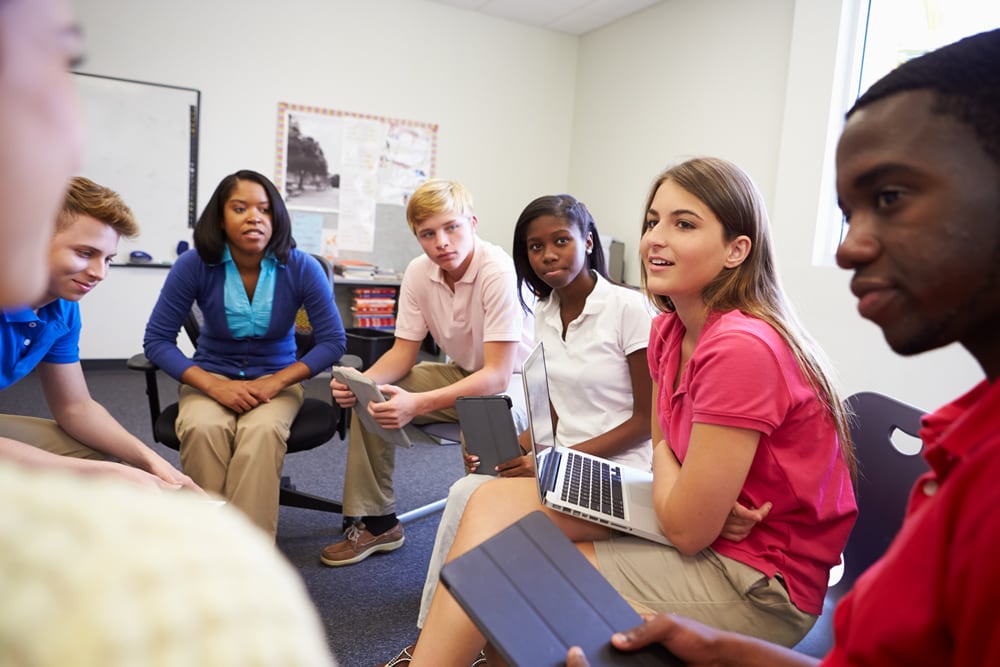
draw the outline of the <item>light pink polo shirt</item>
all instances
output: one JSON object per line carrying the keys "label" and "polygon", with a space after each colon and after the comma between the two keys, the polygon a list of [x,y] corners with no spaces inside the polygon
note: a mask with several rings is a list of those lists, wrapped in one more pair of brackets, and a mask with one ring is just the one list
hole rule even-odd
{"label": "light pink polo shirt", "polygon": [[436,342],[450,359],[469,373],[484,367],[483,342],[520,342],[515,368],[519,368],[530,351],[533,323],[524,313],[517,296],[516,276],[512,260],[504,249],[476,237],[471,264],[452,291],[445,282],[443,270],[424,254],[412,260],[405,271],[400,290],[395,336],[406,340],[421,341],[429,331]]}

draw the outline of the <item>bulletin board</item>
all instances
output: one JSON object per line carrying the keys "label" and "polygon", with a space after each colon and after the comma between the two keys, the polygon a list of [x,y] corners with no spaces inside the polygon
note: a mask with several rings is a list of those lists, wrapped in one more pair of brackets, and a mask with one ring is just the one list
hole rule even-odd
{"label": "bulletin board", "polygon": [[409,261],[422,251],[406,224],[405,208],[412,191],[435,173],[438,125],[434,124],[282,102],[278,106],[275,183],[281,191],[292,216],[295,238],[300,248],[327,256],[333,262],[340,260],[358,260],[375,264],[384,272],[402,272]]}
{"label": "bulletin board", "polygon": [[86,122],[87,144],[80,174],[116,191],[133,211],[141,228],[140,236],[130,241],[122,239],[116,263],[126,263],[132,250],[141,250],[151,255],[155,266],[168,266],[174,261],[179,241],[191,242],[191,229],[196,221],[200,91],[190,88],[74,72],[74,80],[78,91]]}

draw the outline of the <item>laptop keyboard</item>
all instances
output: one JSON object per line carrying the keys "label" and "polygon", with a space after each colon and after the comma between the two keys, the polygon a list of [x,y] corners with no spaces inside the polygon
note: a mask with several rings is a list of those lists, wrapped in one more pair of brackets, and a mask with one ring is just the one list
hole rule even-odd
{"label": "laptop keyboard", "polygon": [[572,452],[566,452],[568,459],[561,496],[563,501],[617,518],[624,519],[622,483],[619,468],[606,462],[576,455]]}

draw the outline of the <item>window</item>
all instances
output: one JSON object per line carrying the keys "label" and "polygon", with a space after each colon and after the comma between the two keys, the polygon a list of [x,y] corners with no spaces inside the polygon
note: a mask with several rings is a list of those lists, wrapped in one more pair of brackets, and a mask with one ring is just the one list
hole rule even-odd
{"label": "window", "polygon": [[833,179],[833,154],[843,121],[843,115],[857,97],[879,79],[901,63],[909,59],[972,34],[1000,27],[1000,3],[985,3],[980,0],[857,0],[856,33],[851,45],[838,57],[843,65],[843,87],[840,92],[841,108],[832,110],[827,163],[830,167],[822,189],[818,229],[813,255],[814,264],[829,265],[834,264],[834,254],[845,230],[843,220],[837,208]]}

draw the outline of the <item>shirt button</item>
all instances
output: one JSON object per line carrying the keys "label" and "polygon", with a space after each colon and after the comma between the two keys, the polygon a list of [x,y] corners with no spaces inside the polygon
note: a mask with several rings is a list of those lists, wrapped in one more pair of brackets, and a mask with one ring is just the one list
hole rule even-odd
{"label": "shirt button", "polygon": [[35,328],[37,323],[36,322],[32,322],[28,324],[29,328]]}
{"label": "shirt button", "polygon": [[30,346],[31,342],[31,340],[29,339],[24,339],[23,343],[25,347],[26,346]]}
{"label": "shirt button", "polygon": [[934,495],[940,486],[936,480],[926,480],[922,486],[922,490],[925,495],[929,497]]}

